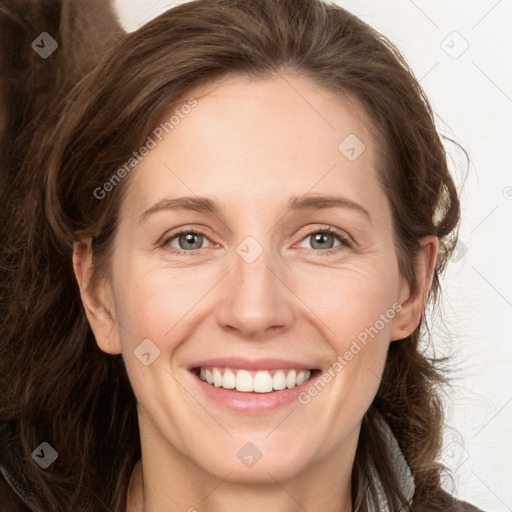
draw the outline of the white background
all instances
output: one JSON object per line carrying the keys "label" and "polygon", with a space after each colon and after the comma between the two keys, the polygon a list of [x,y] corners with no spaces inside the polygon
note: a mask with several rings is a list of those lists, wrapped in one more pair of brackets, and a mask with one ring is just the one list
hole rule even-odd
{"label": "white background", "polygon": [[[443,460],[454,469],[454,488],[447,482],[446,487],[457,496],[473,503],[487,511],[512,511],[512,376],[512,257],[512,8],[512,0],[363,0],[336,1],[391,39],[402,51],[427,94],[438,117],[438,127],[441,132],[455,139],[468,151],[471,161],[468,171],[464,156],[447,143],[453,170],[459,185],[467,173],[462,193],[463,213],[459,245],[445,279],[442,306],[443,314],[436,324],[434,339],[437,355],[452,355],[452,385],[447,402],[448,416]],[[115,0],[121,22],[127,31],[132,31],[168,8],[183,2],[167,2],[159,0]]]}

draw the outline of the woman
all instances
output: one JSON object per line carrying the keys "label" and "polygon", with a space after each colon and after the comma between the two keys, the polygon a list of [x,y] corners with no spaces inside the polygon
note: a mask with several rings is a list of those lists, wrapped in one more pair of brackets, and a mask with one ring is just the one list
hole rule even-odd
{"label": "woman", "polygon": [[[420,346],[426,308],[437,296],[439,281],[456,239],[460,205],[428,101],[397,50],[384,37],[340,7],[313,0],[198,0],[171,9],[132,34],[108,40],[106,51],[76,70],[78,38],[46,57],[45,72],[40,61],[31,62],[35,73],[56,72],[46,81],[55,100],[33,106],[11,133],[13,144],[6,173],[12,182],[3,226],[1,344],[2,497],[7,510],[69,511],[256,510],[416,511],[477,510],[449,496],[441,489],[439,455],[443,419],[439,385],[445,382],[437,361],[428,358]],[[52,43],[43,36],[38,47]]]}

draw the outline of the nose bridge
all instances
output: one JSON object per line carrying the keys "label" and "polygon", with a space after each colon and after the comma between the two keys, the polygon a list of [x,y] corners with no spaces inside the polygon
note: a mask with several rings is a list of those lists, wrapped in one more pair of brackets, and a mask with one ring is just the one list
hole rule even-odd
{"label": "nose bridge", "polygon": [[270,238],[267,234],[258,236],[259,240],[254,236],[250,235],[245,238],[237,245],[233,254],[233,271],[228,282],[227,298],[218,312],[218,320],[222,326],[234,328],[247,337],[260,338],[266,336],[271,331],[275,331],[277,327],[283,328],[289,325],[293,317],[291,305],[285,287],[278,276],[279,260],[273,252]]}

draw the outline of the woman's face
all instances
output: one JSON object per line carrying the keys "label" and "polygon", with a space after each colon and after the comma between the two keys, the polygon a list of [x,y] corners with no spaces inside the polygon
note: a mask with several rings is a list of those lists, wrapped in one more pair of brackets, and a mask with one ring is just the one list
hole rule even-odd
{"label": "woman's face", "polygon": [[270,79],[226,78],[194,95],[198,103],[164,136],[134,170],[122,205],[105,304],[117,322],[107,339],[92,320],[98,342],[105,351],[122,353],[138,403],[143,451],[151,451],[158,462],[175,460],[183,467],[238,481],[279,481],[321,467],[334,471],[341,463],[352,464],[362,417],[377,392],[390,340],[406,337],[417,325],[407,314],[409,288],[400,278],[393,242],[390,208],[377,176],[378,156],[366,117],[355,102],[342,101],[306,79],[285,75]]}

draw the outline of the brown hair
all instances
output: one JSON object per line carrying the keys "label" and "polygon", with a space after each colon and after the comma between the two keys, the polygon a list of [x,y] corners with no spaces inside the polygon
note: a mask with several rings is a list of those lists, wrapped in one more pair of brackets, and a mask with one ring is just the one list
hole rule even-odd
{"label": "brown hair", "polygon": [[[439,286],[439,277],[451,253],[459,217],[459,202],[429,102],[398,50],[383,36],[339,6],[315,0],[198,0],[173,8],[122,39],[99,59],[92,72],[75,75],[76,87],[67,95],[64,87],[52,86],[59,101],[52,104],[53,115],[43,128],[32,126],[30,139],[12,150],[27,153],[23,159],[13,160],[8,171],[13,178],[6,199],[6,219],[2,226],[0,338],[0,421],[9,421],[19,440],[24,469],[42,511],[87,510],[85,503],[93,504],[95,510],[124,511],[128,482],[140,451],[135,399],[121,357],[104,354],[97,346],[83,310],[71,263],[72,244],[81,236],[92,236],[96,269],[108,276],[109,253],[116,230],[116,220],[128,177],[100,201],[94,194],[143,143],[165,114],[197,87],[234,73],[266,78],[287,71],[306,77],[330,91],[355,97],[371,118],[384,156],[379,175],[392,209],[395,241],[400,270],[414,289],[414,267],[420,236],[436,234],[441,244],[429,299],[434,302]],[[438,385],[446,381],[436,360],[428,357],[419,346],[424,319],[412,335],[391,344],[380,388],[363,420],[353,473],[353,510],[366,511],[365,492],[369,482],[369,461],[375,464],[393,512],[409,506],[401,492],[375,422],[378,411],[387,419],[415,478],[414,511],[448,511],[452,500],[441,489],[439,455],[443,417]],[[59,451],[58,462],[43,472],[29,455],[45,439]]]}

